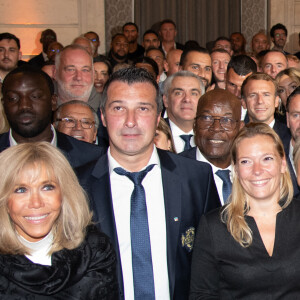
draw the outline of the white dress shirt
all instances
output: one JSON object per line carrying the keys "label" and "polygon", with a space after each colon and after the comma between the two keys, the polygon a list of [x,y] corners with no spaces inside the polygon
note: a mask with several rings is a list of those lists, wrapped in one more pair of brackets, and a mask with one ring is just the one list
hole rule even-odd
{"label": "white dress shirt", "polygon": [[[166,228],[165,211],[163,191],[160,162],[155,146],[153,152],[147,166],[155,163],[154,168],[146,175],[142,183],[145,190],[149,229],[155,290],[155,299],[165,300],[170,299],[169,290],[169,285],[167,261],[167,249]],[[123,277],[125,299],[128,300],[134,299],[134,292],[132,266],[131,238],[130,231],[130,201],[134,186],[133,182],[126,176],[118,175],[113,169],[117,167],[122,167],[111,155],[109,147],[108,152],[109,167],[113,207],[119,245]]]}
{"label": "white dress shirt", "polygon": [[184,141],[180,136],[181,135],[189,135],[189,134],[193,135],[190,140],[190,143],[191,147],[197,146],[195,145],[194,136],[194,132],[192,129],[191,131],[187,133],[183,131],[169,119],[170,127],[172,134],[174,142],[176,152],[179,153],[184,151],[185,142]]}
{"label": "white dress shirt", "polygon": [[[57,137],[56,132],[52,124],[51,123],[51,128],[53,135],[52,142],[51,140],[51,145],[55,147],[57,146]],[[10,146],[13,146],[18,144],[15,140],[12,135],[12,132],[10,128],[9,133],[9,140]]]}
{"label": "white dress shirt", "polygon": [[197,146],[196,153],[196,160],[203,162],[205,162],[211,165],[214,177],[214,180],[216,185],[220,200],[222,205],[224,205],[223,192],[222,193],[223,185],[223,180],[215,173],[219,170],[229,170],[230,172],[230,179],[232,183],[232,167],[231,165],[228,167],[224,169],[219,168],[214,165],[207,160],[200,151],[198,147]]}
{"label": "white dress shirt", "polygon": [[292,141],[290,141],[289,153],[289,157],[291,164],[293,168],[294,173],[296,174],[296,171],[293,158],[293,149],[294,149],[292,145]]}

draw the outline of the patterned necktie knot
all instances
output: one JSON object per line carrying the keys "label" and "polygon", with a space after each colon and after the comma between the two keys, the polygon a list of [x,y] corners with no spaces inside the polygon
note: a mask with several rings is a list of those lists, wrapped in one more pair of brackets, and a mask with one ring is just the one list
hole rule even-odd
{"label": "patterned necktie knot", "polygon": [[224,204],[227,200],[231,193],[232,188],[232,184],[230,178],[230,171],[228,170],[218,170],[216,173],[221,179],[223,182],[223,186],[222,191]]}
{"label": "patterned necktie knot", "polygon": [[184,147],[184,151],[187,150],[191,149],[190,141],[192,136],[194,135],[190,134],[188,135],[180,135],[180,137],[184,142],[185,143]]}

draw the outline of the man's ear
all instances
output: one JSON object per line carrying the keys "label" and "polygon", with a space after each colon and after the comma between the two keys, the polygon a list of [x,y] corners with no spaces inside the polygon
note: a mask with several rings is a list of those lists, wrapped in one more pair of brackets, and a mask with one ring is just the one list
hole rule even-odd
{"label": "man's ear", "polygon": [[163,101],[165,108],[168,108],[168,97],[165,95],[163,95]]}
{"label": "man's ear", "polygon": [[101,110],[100,109],[100,114],[103,126],[106,127],[108,127],[106,125],[106,121],[104,116]]}
{"label": "man's ear", "polygon": [[245,102],[244,98],[241,99],[241,104],[244,109],[247,109],[246,100]]}
{"label": "man's ear", "polygon": [[23,52],[19,51],[19,60],[23,59],[22,58],[22,53]]}

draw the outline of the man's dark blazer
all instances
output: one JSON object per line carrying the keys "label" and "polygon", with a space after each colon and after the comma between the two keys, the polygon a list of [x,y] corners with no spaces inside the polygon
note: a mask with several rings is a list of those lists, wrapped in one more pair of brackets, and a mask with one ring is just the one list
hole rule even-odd
{"label": "man's dark blazer", "polygon": [[291,136],[289,128],[284,124],[278,120],[276,119],[275,118],[275,123],[273,127],[273,129],[279,136],[280,137],[283,144],[286,149],[287,145],[289,148],[290,139],[291,141]]}
{"label": "man's dark blazer", "polygon": [[28,61],[28,65],[29,64],[38,68],[42,68],[44,66],[45,62],[42,52],[40,54],[35,56]]}
{"label": "man's dark blazer", "polygon": [[[288,144],[285,140],[284,147],[285,153],[287,162],[291,177],[293,185],[294,191],[294,196],[297,197],[295,196],[299,195],[300,191],[297,181],[297,177],[294,171],[291,160],[290,159],[289,153],[290,149],[290,145],[291,135],[289,131],[289,137]],[[288,138],[287,136],[286,139]]]}
{"label": "man's dark blazer", "polygon": [[[106,149],[92,144],[81,141],[57,131],[56,130],[57,140],[57,147],[62,151],[69,161],[72,167],[75,168],[86,164],[97,159],[106,153]],[[0,135],[0,152],[1,152],[10,146],[9,137],[9,131]]]}
{"label": "man's dark blazer", "polygon": [[[219,206],[219,199],[214,180],[211,168],[208,164],[191,160],[163,150],[157,149],[161,165],[164,198],[165,204],[167,243],[167,259],[170,293],[170,299],[187,299],[189,291],[190,271],[192,243],[197,226],[201,215]],[[119,248],[113,209],[109,171],[107,155],[103,155],[95,165],[91,164],[83,167],[77,170],[78,177],[82,185],[87,191],[90,197],[91,203],[94,213],[94,219],[99,228],[110,237],[117,253],[118,265],[118,274],[120,290],[120,299],[124,299],[124,293]]]}

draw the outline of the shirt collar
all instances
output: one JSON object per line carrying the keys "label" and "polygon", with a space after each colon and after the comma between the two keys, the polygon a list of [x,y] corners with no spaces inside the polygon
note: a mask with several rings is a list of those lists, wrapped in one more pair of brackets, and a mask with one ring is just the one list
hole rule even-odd
{"label": "shirt collar", "polygon": [[170,126],[171,130],[173,136],[177,136],[190,134],[194,135],[194,133],[193,128],[191,131],[187,132],[187,133],[183,131],[174,123],[169,119]]}
{"label": "shirt collar", "polygon": [[[56,147],[57,145],[57,137],[56,132],[52,124],[51,125],[51,129],[53,136],[52,141],[50,142],[52,146]],[[13,146],[18,144],[14,138],[13,138],[12,134],[12,130],[10,128],[9,133],[9,140],[10,146]]]}
{"label": "shirt collar", "polygon": [[[110,147],[109,146],[107,153],[109,165],[109,170],[110,176],[111,174],[115,168],[120,167],[126,169],[117,162],[112,156],[110,151]],[[153,151],[149,161],[147,165],[143,168],[141,169],[145,169],[148,166],[152,164],[154,164],[158,166],[160,169],[160,162],[156,147],[154,145],[153,147]]]}

